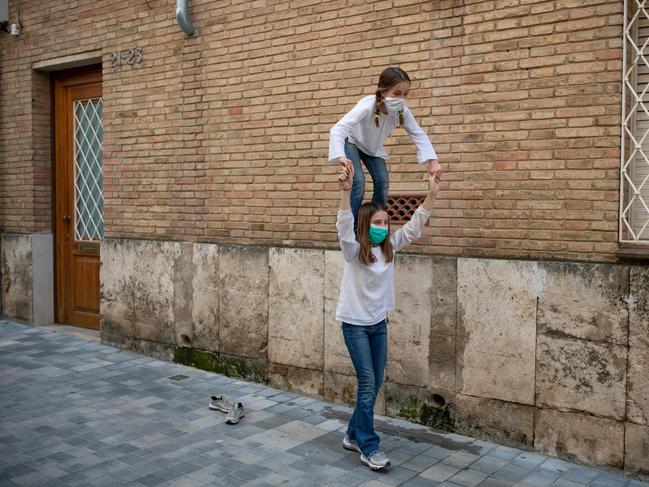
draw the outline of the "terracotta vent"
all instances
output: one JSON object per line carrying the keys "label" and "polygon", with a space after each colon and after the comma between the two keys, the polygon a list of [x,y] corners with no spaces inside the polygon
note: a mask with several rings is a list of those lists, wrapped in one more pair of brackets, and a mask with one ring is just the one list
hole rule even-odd
{"label": "terracotta vent", "polygon": [[392,195],[388,197],[388,202],[387,206],[388,210],[388,214],[390,218],[390,222],[394,224],[404,224],[410,220],[415,210],[421,204],[425,198],[424,196],[414,195]]}

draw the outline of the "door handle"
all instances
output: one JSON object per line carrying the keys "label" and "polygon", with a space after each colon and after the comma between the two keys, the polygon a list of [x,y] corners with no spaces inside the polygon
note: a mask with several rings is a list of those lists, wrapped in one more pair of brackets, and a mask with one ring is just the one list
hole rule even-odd
{"label": "door handle", "polygon": [[71,219],[71,218],[69,214],[65,214],[63,217],[63,220],[67,223],[69,223]]}

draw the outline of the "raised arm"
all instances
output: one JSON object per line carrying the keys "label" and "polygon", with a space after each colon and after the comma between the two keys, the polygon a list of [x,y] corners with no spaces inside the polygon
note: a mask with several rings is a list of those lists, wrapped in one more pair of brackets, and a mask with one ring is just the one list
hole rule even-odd
{"label": "raised arm", "polygon": [[354,218],[351,210],[350,201],[350,196],[353,177],[353,167],[341,166],[340,173],[338,179],[340,183],[341,193],[340,208],[338,212],[336,225],[338,232],[341,248],[345,261],[350,262],[358,258],[358,254],[360,246],[356,239],[354,231]]}
{"label": "raised arm", "polygon": [[433,175],[435,174],[428,173],[428,177],[429,189],[424,201],[422,202],[421,207],[429,213],[432,211],[436,198],[439,188],[439,176]]}
{"label": "raised arm", "polygon": [[341,190],[341,194],[340,209],[344,211],[351,210],[350,201],[350,196],[351,190],[354,171],[353,166],[349,167],[343,166],[340,170],[338,178]]}
{"label": "raised arm", "polygon": [[439,177],[435,174],[428,173],[429,189],[425,199],[422,203],[416,210],[410,220],[410,221],[390,236],[394,251],[396,252],[404,248],[421,237],[425,225],[431,214],[439,187]]}

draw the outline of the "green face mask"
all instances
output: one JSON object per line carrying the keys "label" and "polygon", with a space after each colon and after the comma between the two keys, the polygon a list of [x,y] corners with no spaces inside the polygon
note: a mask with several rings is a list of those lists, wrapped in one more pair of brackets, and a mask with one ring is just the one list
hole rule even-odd
{"label": "green face mask", "polygon": [[369,234],[369,239],[372,244],[378,244],[384,241],[387,236],[389,232],[388,228],[380,227],[374,225],[370,225]]}

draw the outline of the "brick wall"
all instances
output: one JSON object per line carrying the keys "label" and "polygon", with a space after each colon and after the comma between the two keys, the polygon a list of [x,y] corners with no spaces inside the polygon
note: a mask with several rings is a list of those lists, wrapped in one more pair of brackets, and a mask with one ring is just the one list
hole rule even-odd
{"label": "brick wall", "polygon": [[[42,231],[49,227],[51,200],[52,196],[50,182],[49,157],[47,162],[48,166],[43,172],[44,156],[50,145],[45,140],[49,135],[49,130],[36,135],[34,129],[39,124],[43,106],[42,99],[32,96],[41,91],[50,84],[41,85],[42,78],[38,76],[32,77],[30,73],[18,66],[24,63],[16,49],[6,49],[8,34],[2,34],[0,57],[0,137],[0,231],[26,233]],[[46,96],[45,101],[49,109],[49,100]]]}
{"label": "brick wall", "polygon": [[[105,114],[104,159],[106,236],[318,247],[335,247],[334,219],[338,200],[333,167],[326,165],[329,129],[361,96],[372,93],[379,73],[386,65],[400,65],[413,79],[409,106],[434,143],[446,173],[433,222],[415,251],[440,254],[613,261],[617,238],[622,9],[620,0],[374,1],[190,1],[196,36],[186,39],[175,22],[173,4],[159,0],[119,2],[80,1],[75,9],[36,0],[21,2],[24,36],[18,41],[3,33],[0,37],[0,226],[6,232],[26,233],[50,229],[51,188],[47,166],[47,129],[43,116],[45,85],[30,65],[46,59],[96,50],[103,56]],[[416,164],[414,147],[401,128],[388,143],[392,191],[409,193],[422,189],[423,169]],[[110,51],[142,47],[145,61],[134,67],[110,68]]]}

